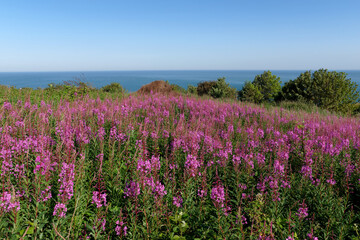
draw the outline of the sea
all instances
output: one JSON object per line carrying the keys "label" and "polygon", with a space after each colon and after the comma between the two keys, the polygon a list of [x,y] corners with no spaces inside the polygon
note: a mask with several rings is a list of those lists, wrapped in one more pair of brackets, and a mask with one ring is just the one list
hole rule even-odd
{"label": "sea", "polygon": [[[18,88],[23,88],[27,87],[34,88],[46,88],[50,83],[60,84],[66,81],[74,81],[78,80],[89,83],[93,87],[100,88],[113,82],[117,82],[130,92],[136,91],[142,86],[156,80],[165,80],[172,84],[176,84],[185,88],[189,85],[197,85],[199,82],[215,80],[224,76],[227,82],[233,87],[240,90],[246,81],[252,81],[256,75],[262,74],[265,70],[171,70],[153,71],[82,71],[60,72],[0,72],[0,85],[11,86]],[[283,85],[287,81],[297,78],[304,70],[275,70],[271,72],[279,77]],[[337,70],[335,71],[348,73],[347,77],[360,86],[360,70]]]}

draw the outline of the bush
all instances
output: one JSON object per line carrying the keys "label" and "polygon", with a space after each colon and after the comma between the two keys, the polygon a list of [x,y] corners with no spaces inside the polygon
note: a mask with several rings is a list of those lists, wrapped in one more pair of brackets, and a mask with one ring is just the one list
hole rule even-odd
{"label": "bush", "polygon": [[303,73],[296,79],[285,84],[282,90],[281,99],[293,101],[305,100],[319,107],[333,112],[348,113],[354,113],[356,105],[359,101],[359,96],[358,85],[347,78],[347,74],[343,72],[329,71],[326,69],[320,69],[311,74],[310,71]]}
{"label": "bush", "polygon": [[264,71],[264,73],[255,77],[252,83],[245,84],[243,88],[239,93],[239,98],[244,100],[253,102],[257,103],[266,102],[273,102],[281,90],[280,78],[270,72],[272,71]]}
{"label": "bush", "polygon": [[192,85],[188,85],[187,89],[187,93],[192,94],[197,94],[197,87]]}
{"label": "bush", "polygon": [[200,96],[206,95],[210,95],[210,92],[212,88],[216,86],[216,82],[214,81],[206,81],[198,83],[197,90],[197,94]]}
{"label": "bush", "polygon": [[242,89],[238,94],[239,100],[249,102],[257,103],[261,103],[263,100],[263,96],[257,86],[250,82],[246,82],[243,88]]}
{"label": "bush", "polygon": [[287,82],[286,82],[282,88],[281,94],[279,94],[279,98],[276,100],[299,101],[303,101],[312,102],[311,85],[312,84],[311,79],[311,74],[310,70],[300,74],[300,76],[295,80],[291,80]]}
{"label": "bush", "polygon": [[230,87],[230,85],[225,81],[225,77],[221,78],[217,78],[219,79],[215,82],[215,86],[212,87],[209,93],[209,95],[213,97],[214,98],[225,98],[236,99],[236,95],[237,91],[235,88]]}
{"label": "bush", "polygon": [[264,71],[264,73],[256,76],[253,82],[254,85],[257,86],[263,96],[263,101],[272,102],[281,90],[281,86],[280,77],[275,76],[277,75],[272,75],[271,71]]}
{"label": "bush", "polygon": [[186,94],[187,92],[188,91],[184,88],[176,84],[171,84],[171,86],[175,92],[183,94]]}
{"label": "bush", "polygon": [[85,78],[82,74],[81,77],[75,77],[73,80],[63,81],[63,83],[59,84],[52,83],[48,84],[48,87],[44,89],[45,94],[52,97],[56,99],[59,99],[74,100],[86,95],[95,90],[91,85],[91,84],[84,81],[86,79]]}
{"label": "bush", "polygon": [[199,96],[208,95],[214,98],[227,98],[236,99],[236,94],[237,90],[236,89],[231,87],[228,83],[227,84],[224,77],[222,78],[218,78],[217,81],[207,81],[198,83],[197,92]]}
{"label": "bush", "polygon": [[113,93],[118,93],[122,94],[126,92],[125,91],[123,87],[118,83],[112,83],[110,84],[105,86],[100,89],[104,92]]}

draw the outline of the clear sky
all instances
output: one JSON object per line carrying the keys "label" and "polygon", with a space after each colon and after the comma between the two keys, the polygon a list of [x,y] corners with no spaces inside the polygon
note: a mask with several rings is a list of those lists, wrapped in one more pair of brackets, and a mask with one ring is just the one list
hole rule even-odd
{"label": "clear sky", "polygon": [[354,0],[251,0],[245,1],[213,0],[75,0],[9,0],[0,2],[0,71],[71,71],[104,70],[224,70],[263,69],[278,70],[282,69],[301,70],[324,68],[345,70],[360,69],[360,0]]}

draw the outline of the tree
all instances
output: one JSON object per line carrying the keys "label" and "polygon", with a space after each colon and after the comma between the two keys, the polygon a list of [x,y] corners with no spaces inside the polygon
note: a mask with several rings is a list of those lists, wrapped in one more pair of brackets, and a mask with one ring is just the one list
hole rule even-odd
{"label": "tree", "polygon": [[200,96],[204,95],[208,95],[214,98],[229,98],[236,99],[236,95],[237,91],[236,89],[231,87],[228,83],[227,84],[224,77],[222,78],[218,78],[217,81],[207,81],[198,83],[197,90],[198,95]]}
{"label": "tree", "polygon": [[236,94],[237,90],[234,88],[230,87],[230,85],[225,81],[225,77],[221,78],[218,78],[214,85],[211,89],[209,93],[209,95],[215,98],[227,98],[236,99]]}
{"label": "tree", "polygon": [[217,84],[216,83],[215,81],[206,81],[198,83],[197,90],[197,94],[200,95],[198,96],[209,95],[210,92],[212,88],[213,87]]}
{"label": "tree", "polygon": [[280,78],[270,72],[272,71],[264,71],[264,73],[255,77],[252,83],[246,83],[243,88],[239,93],[239,98],[244,100],[249,101],[260,103],[265,101],[268,102],[273,102],[281,90],[281,85]]}
{"label": "tree", "polygon": [[326,69],[321,69],[314,72],[312,76],[312,82],[313,90],[312,88],[313,99],[314,103],[318,106],[327,109],[331,111],[336,111],[345,113],[348,112],[352,112],[354,107],[355,103],[359,102],[359,96],[358,85],[347,78],[347,74],[343,72],[339,72],[333,71],[330,72]]}
{"label": "tree", "polygon": [[280,100],[299,101],[306,102],[310,102],[313,100],[312,97],[312,83],[311,74],[310,70],[300,74],[300,76],[295,80],[291,80],[285,83],[283,87],[282,86],[281,96],[277,99]]}
{"label": "tree", "polygon": [[272,102],[280,91],[281,91],[281,86],[280,77],[275,76],[277,75],[272,75],[271,71],[264,71],[264,73],[256,76],[253,82],[254,85],[258,87],[263,96],[263,101]]}
{"label": "tree", "polygon": [[326,69],[320,69],[311,74],[310,71],[303,73],[296,79],[285,84],[282,90],[282,97],[286,100],[297,101],[303,99],[314,104],[319,107],[335,112],[349,113],[353,112],[359,100],[360,95],[358,89],[358,85],[347,78],[347,74],[343,72],[329,71]]}
{"label": "tree", "polygon": [[263,96],[257,86],[250,82],[246,82],[243,88],[242,89],[238,94],[239,100],[244,101],[256,103],[261,103],[263,100]]}
{"label": "tree", "polygon": [[192,94],[197,94],[197,87],[189,84],[187,88],[187,93]]}

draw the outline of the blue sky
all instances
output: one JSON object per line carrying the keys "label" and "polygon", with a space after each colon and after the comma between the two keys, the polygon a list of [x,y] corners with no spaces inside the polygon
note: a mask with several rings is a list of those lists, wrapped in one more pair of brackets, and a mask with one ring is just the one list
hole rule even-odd
{"label": "blue sky", "polygon": [[41,1],[15,0],[0,2],[0,71],[71,71],[104,70],[221,70],[264,69],[277,70],[282,69],[297,70],[325,68],[346,70],[353,69],[360,69],[360,1],[316,0],[295,0],[291,1],[261,0],[236,1],[224,0],[219,1],[181,0],[133,0],[129,1],[113,0],[51,0]]}

